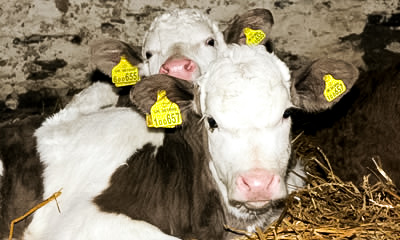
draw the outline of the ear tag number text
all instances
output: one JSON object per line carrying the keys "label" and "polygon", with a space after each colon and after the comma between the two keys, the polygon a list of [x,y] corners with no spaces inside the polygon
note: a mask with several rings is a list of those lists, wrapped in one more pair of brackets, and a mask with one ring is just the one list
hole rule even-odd
{"label": "ear tag number text", "polygon": [[325,99],[329,102],[330,102],[334,100],[344,93],[346,91],[346,87],[343,81],[338,79],[335,79],[332,75],[328,74],[324,76],[323,79],[325,82],[325,89],[323,95],[324,93]]}
{"label": "ear tag number text", "polygon": [[146,122],[148,127],[161,128],[173,128],[178,125],[182,124],[182,119],[179,107],[177,104],[172,102],[167,98],[165,89],[157,92],[157,100],[155,104],[151,108],[150,115],[146,114]]}
{"label": "ear tag number text", "polygon": [[132,65],[124,56],[121,56],[121,60],[120,61],[112,70],[112,82],[116,85],[114,86],[119,87],[131,85],[135,85],[140,79],[139,72],[137,67]]}
{"label": "ear tag number text", "polygon": [[259,44],[265,39],[266,35],[262,30],[254,30],[250,28],[244,28],[244,30],[243,31],[246,37],[246,44],[250,46],[254,46]]}

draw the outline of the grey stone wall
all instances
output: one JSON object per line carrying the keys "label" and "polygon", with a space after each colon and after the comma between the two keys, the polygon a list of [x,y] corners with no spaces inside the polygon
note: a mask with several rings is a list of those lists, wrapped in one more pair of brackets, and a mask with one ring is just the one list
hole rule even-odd
{"label": "grey stone wall", "polygon": [[93,39],[104,38],[116,38],[140,47],[144,33],[154,17],[169,9],[178,8],[198,8],[220,23],[222,29],[233,16],[252,8],[261,7],[271,9],[275,19],[272,35],[277,54],[285,60],[294,69],[313,59],[326,56],[343,59],[353,63],[362,69],[378,67],[383,64],[389,64],[394,59],[400,57],[400,4],[398,0],[266,0],[261,1],[251,0],[91,0],[26,0],[10,1],[2,0],[0,7],[0,108],[4,110],[31,107],[41,108],[62,106],[72,94],[87,86],[90,72],[88,49],[88,45]]}

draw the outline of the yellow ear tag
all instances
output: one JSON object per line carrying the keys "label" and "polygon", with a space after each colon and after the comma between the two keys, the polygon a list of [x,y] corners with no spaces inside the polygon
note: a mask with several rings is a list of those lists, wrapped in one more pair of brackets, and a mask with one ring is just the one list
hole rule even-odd
{"label": "yellow ear tag", "polygon": [[261,30],[254,30],[250,28],[244,28],[244,30],[243,31],[246,37],[246,44],[250,46],[254,46],[259,44],[263,41],[266,36],[266,34]]}
{"label": "yellow ear tag", "polygon": [[325,88],[324,93],[323,93],[327,101],[330,102],[332,101],[341,95],[346,91],[346,87],[343,81],[338,79],[335,79],[332,75],[328,74],[324,76],[323,79],[325,82]]}
{"label": "yellow ear tag", "polygon": [[151,108],[150,115],[146,114],[146,122],[148,127],[161,128],[173,128],[178,125],[182,124],[182,119],[179,107],[177,104],[172,102],[167,98],[165,89],[157,92],[157,100],[155,104]]}
{"label": "yellow ear tag", "polygon": [[120,61],[112,70],[112,82],[116,85],[114,86],[119,87],[131,85],[135,85],[140,79],[139,73],[137,67],[132,65],[131,64],[124,56],[121,56],[121,60]]}

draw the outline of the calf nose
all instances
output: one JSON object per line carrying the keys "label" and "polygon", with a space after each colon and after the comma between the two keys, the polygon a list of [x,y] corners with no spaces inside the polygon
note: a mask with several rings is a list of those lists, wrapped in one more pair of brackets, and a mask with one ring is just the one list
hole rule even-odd
{"label": "calf nose", "polygon": [[273,196],[279,189],[280,177],[266,170],[260,169],[253,169],[242,174],[237,178],[236,183],[237,189],[240,194],[247,201],[254,201],[252,202],[270,200]]}
{"label": "calf nose", "polygon": [[161,67],[159,71],[159,73],[168,75],[182,79],[190,81],[193,80],[193,73],[196,71],[197,67],[196,63],[189,59],[168,59]]}

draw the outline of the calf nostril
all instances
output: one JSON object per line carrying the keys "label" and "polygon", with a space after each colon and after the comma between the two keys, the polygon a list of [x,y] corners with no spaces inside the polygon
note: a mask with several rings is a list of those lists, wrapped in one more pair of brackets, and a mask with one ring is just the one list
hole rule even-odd
{"label": "calf nostril", "polygon": [[246,178],[242,176],[240,176],[237,180],[237,184],[238,188],[242,190],[243,191],[251,191],[251,187],[246,180]]}
{"label": "calf nostril", "polygon": [[191,72],[195,71],[196,66],[193,61],[189,60],[187,61],[189,62],[184,65],[185,70]]}
{"label": "calf nostril", "polygon": [[169,67],[164,64],[163,64],[160,69],[159,72],[161,74],[168,74],[169,72]]}

